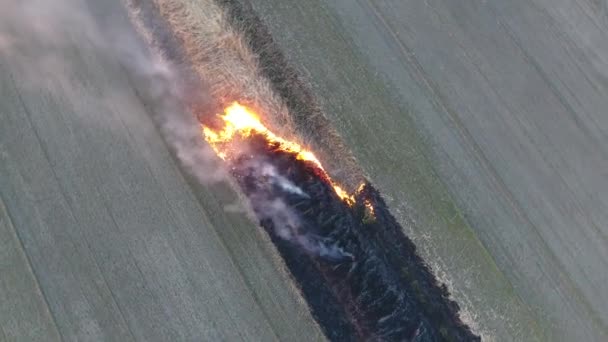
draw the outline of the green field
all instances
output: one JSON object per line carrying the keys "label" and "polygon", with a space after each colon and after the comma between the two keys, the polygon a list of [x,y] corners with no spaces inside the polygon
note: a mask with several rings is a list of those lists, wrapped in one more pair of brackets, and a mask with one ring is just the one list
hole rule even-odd
{"label": "green field", "polygon": [[264,20],[289,61],[307,81],[326,114],[356,156],[361,167],[382,192],[391,207],[440,278],[445,281],[483,335],[498,340],[605,340],[607,332],[606,243],[607,184],[602,170],[608,165],[606,142],[606,62],[605,7],[590,1],[563,2],[533,1],[467,3],[444,1],[317,1],[297,2],[247,0]]}
{"label": "green field", "polygon": [[[20,34],[21,44],[0,52],[0,340],[15,341],[91,340],[126,341],[130,340],[163,341],[194,340],[321,340],[322,335],[299,294],[289,279],[272,245],[253,222],[243,214],[225,209],[237,201],[237,196],[228,184],[197,185],[182,172],[152,121],[150,114],[121,63],[100,47],[86,29],[75,31],[48,18],[61,35],[40,37],[31,32],[22,18],[10,19],[1,14],[3,29],[8,25]],[[88,5],[97,16],[124,10],[118,2],[91,1]],[[123,14],[114,24],[122,23],[121,34],[133,34]]]}
{"label": "green field", "polygon": [[[254,9],[306,89],[296,106],[265,76],[273,70],[272,61],[258,60],[215,2],[208,0],[156,0],[145,5],[159,7],[173,36],[175,52],[160,44],[165,57],[186,64],[206,85],[216,104],[242,98],[258,104],[280,134],[295,133],[317,153],[331,175],[351,188],[365,176],[380,190],[390,209],[441,282],[445,283],[461,308],[462,319],[487,341],[605,341],[608,337],[608,175],[608,61],[607,6],[591,0],[530,0],[466,2],[447,1],[217,0],[225,6],[244,4]],[[154,118],[165,108],[149,93],[160,79],[153,72],[121,1],[63,0],[55,4],[37,0],[23,10],[17,2],[5,4],[0,15],[0,341],[109,340],[287,340],[323,340],[323,336],[268,238],[243,210],[238,193],[229,182],[205,180],[203,168],[193,175],[178,160],[183,158]],[[107,41],[118,42],[133,55],[123,56],[108,48]],[[313,108],[314,117],[300,118],[298,105]],[[161,29],[153,38],[163,40]]]}

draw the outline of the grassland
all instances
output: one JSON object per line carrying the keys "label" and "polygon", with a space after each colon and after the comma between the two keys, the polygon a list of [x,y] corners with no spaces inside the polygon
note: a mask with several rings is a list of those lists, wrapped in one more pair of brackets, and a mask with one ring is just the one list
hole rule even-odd
{"label": "grassland", "polygon": [[[193,74],[210,100],[192,96],[191,109],[198,115],[211,114],[233,100],[242,100],[267,115],[267,124],[282,135],[296,137],[315,150],[330,173],[350,190],[364,178],[371,179],[441,281],[445,282],[462,309],[462,318],[487,340],[605,340],[606,334],[606,193],[603,170],[607,168],[605,100],[605,11],[592,1],[550,3],[543,0],[466,4],[444,1],[375,3],[368,1],[156,0],[152,2],[127,1],[148,42]],[[0,300],[0,338],[152,340],[198,339],[317,340],[323,337],[268,240],[243,213],[225,211],[239,196],[228,183],[199,185],[199,180],[184,172],[151,119],[155,109],[121,65],[76,32],[67,35],[67,44],[56,46],[24,31],[25,54],[16,55],[5,49],[7,37],[0,35],[0,242],[2,249]],[[160,14],[168,32],[146,32],[146,10]],[[87,2],[96,15],[125,12],[116,2]],[[51,51],[51,68],[37,63]],[[25,22],[5,20],[17,33]],[[264,26],[251,25],[258,13]]]}
{"label": "grassland", "polygon": [[[210,62],[229,59],[216,51],[206,49],[212,29],[208,24],[211,4],[199,2],[180,2],[158,0],[157,5],[179,39],[201,78],[212,81],[226,79],[238,89],[261,82],[262,87],[249,89],[251,102],[267,97],[277,99],[274,105],[260,108],[272,125],[277,123],[289,135],[298,136],[316,150],[332,175],[352,188],[365,175],[381,185],[384,194],[410,236],[418,242],[426,259],[441,279],[449,285],[454,297],[464,307],[464,319],[486,336],[510,336],[514,339],[541,335],[536,321],[519,299],[488,253],[465,222],[425,156],[424,146],[410,118],[406,116],[396,122],[389,122],[391,117],[384,114],[394,110],[394,101],[384,91],[383,84],[373,77],[364,64],[348,53],[353,49],[338,38],[328,33],[340,33],[332,20],[314,6],[304,5],[290,7],[297,12],[271,13],[278,18],[267,23],[277,27],[270,32],[281,42],[281,26],[293,19],[299,30],[300,38],[297,43],[310,43],[317,53],[314,63],[300,55],[286,54],[290,57],[303,57],[292,61],[295,68],[282,62],[280,50],[291,50],[290,41],[275,47],[265,34],[262,27],[249,20],[247,11],[234,12],[236,2],[222,2],[230,16],[219,23],[229,26],[231,33],[223,38],[221,54],[234,50],[240,58],[227,61],[235,72],[227,75],[209,67]],[[313,93],[297,74],[307,76],[305,71],[317,73],[318,81],[311,82],[312,86],[334,81],[333,88],[317,89]],[[400,172],[386,173],[379,170],[397,164]],[[346,146],[327,119],[331,118],[346,141]],[[347,145],[358,155],[363,171],[356,163]],[[260,58],[250,58],[251,48]],[[218,95],[225,91],[218,86]],[[275,4],[274,9],[282,8],[280,4]],[[245,42],[239,32],[245,33]]]}
{"label": "grassland", "polygon": [[[461,315],[477,332],[490,339],[496,336],[507,336],[516,340],[523,337],[538,338],[542,333],[526,305],[521,302],[490,256],[462,217],[434,170],[427,157],[424,143],[407,111],[396,112],[396,103],[381,81],[375,77],[349,44],[347,36],[321,2],[310,3],[285,7],[277,3],[264,5],[255,3],[254,7],[265,20],[276,43],[275,49],[281,50],[300,77],[291,81],[303,88],[312,90],[311,96],[338,131],[356,156],[364,174],[379,186],[389,205],[408,235],[417,243],[422,255],[442,281],[448,285],[455,299],[463,309]],[[323,136],[323,131],[310,131],[311,122],[317,119],[308,117],[296,122],[295,130],[307,137]],[[269,70],[269,78],[278,73],[276,56],[271,53],[268,60],[262,60],[264,70]],[[342,161],[339,151],[329,149],[321,143],[315,146],[331,155],[330,160]],[[250,38],[255,49],[265,52],[269,48]],[[247,7],[247,2],[226,1],[225,5]],[[330,165],[330,172],[339,176],[342,171],[339,166]],[[249,29],[247,21],[239,22],[235,24]],[[291,25],[289,32],[282,29],[283,25]],[[293,109],[296,113],[301,109],[297,107]]]}
{"label": "grassland", "polygon": [[605,10],[590,1],[556,4],[545,1],[505,3],[492,0],[482,4],[467,4],[444,1],[417,2],[327,1],[251,1],[236,1],[251,5],[267,25],[276,43],[313,92],[322,109],[352,150],[364,171],[380,189],[405,227],[413,219],[408,232],[443,280],[448,283],[456,299],[468,309],[481,332],[497,339],[604,340],[606,335],[605,302],[606,229],[602,229],[606,210],[604,181],[598,170],[606,168],[605,138],[606,118],[603,114],[606,67],[600,56],[605,56]]}
{"label": "grassland", "polygon": [[[264,113],[269,125],[289,136],[297,136],[314,148],[332,175],[352,189],[365,174],[385,187],[383,192],[404,226],[408,228],[407,234],[417,240],[426,259],[444,282],[448,283],[455,298],[463,307],[465,320],[487,337],[494,335],[516,337],[540,335],[538,324],[518,298],[489,255],[463,220],[424,154],[424,146],[410,118],[389,123],[390,117],[382,115],[393,110],[394,101],[383,92],[383,85],[372,77],[361,62],[335,52],[349,51],[348,46],[339,47],[340,41],[324,33],[313,33],[315,48],[326,52],[318,58],[341,65],[332,70],[333,74],[324,70],[324,76],[318,74],[321,83],[332,74],[337,83],[342,77],[352,93],[340,93],[340,87],[323,90],[332,97],[313,94],[298,78],[298,71],[280,63],[281,50],[289,47],[273,46],[268,37],[258,37],[263,27],[245,17],[248,12],[234,13],[231,2],[223,2],[225,11],[213,2],[192,2],[157,0],[154,8],[167,21],[169,30],[176,37],[184,55],[197,74],[209,87],[213,98],[222,106],[236,99],[243,100]],[[351,119],[346,130],[341,121],[333,121],[355,153],[364,151],[368,154],[359,157],[365,171],[358,167],[350,151],[336,133],[327,117],[335,120],[337,113],[351,116],[363,112],[368,114],[359,116],[358,127]],[[307,13],[309,20],[316,20],[317,28],[325,32],[336,31],[322,26],[333,22],[314,12]],[[400,172],[390,173],[377,172],[384,165],[392,165],[399,161]],[[379,124],[385,125],[375,130],[368,129]],[[301,32],[305,34],[310,27],[301,27]],[[316,63],[313,67],[324,67],[325,63]],[[397,125],[403,129],[396,132],[392,126]]]}
{"label": "grassland", "polygon": [[[151,103],[146,103],[129,69],[111,53],[100,48],[86,27],[73,28],[69,20],[51,20],[53,26],[44,26],[47,36],[40,36],[30,29],[25,18],[3,16],[2,33],[19,32],[19,44],[0,50],[0,141],[0,271],[0,340],[147,340],[322,340],[323,336],[287,275],[272,245],[244,213],[225,209],[237,201],[238,196],[229,185],[221,183],[199,185],[181,169],[151,118]],[[121,34],[134,34],[120,2],[72,1],[66,10],[92,11],[101,23],[110,15],[114,28],[121,24]],[[60,35],[48,36],[57,29]]]}

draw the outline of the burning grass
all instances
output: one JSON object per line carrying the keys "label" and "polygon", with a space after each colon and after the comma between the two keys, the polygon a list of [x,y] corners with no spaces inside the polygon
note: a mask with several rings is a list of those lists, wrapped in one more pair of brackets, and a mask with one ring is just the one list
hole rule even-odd
{"label": "burning grass", "polygon": [[[152,7],[163,17],[164,23],[153,23],[154,26],[165,26],[171,37],[161,30],[147,40],[160,47],[161,52],[169,55],[169,59],[183,67],[188,77],[194,77],[203,83],[196,86],[204,88],[210,101],[199,101],[200,94],[194,94],[186,99],[194,112],[204,122],[236,101],[248,106],[258,113],[265,113],[265,125],[279,136],[290,138],[297,137],[302,145],[311,147],[330,173],[343,184],[346,191],[352,192],[365,178],[352,155],[317,105],[315,100],[295,71],[289,68],[280,53],[271,43],[271,39],[264,27],[252,22],[246,11],[237,11],[237,7],[228,6],[229,1],[199,0],[155,0],[150,3],[134,0],[123,0],[129,2],[131,8]],[[269,38],[264,40],[256,39],[257,45],[252,49],[252,34]],[[172,39],[176,42],[168,44]]]}
{"label": "burning grass", "polygon": [[321,177],[331,184],[335,192],[343,201],[349,205],[355,204],[354,195],[349,194],[340,186],[333,181],[312,151],[306,149],[296,142],[288,140],[278,136],[268,129],[261,121],[257,114],[237,102],[235,102],[227,107],[224,114],[219,116],[224,122],[223,128],[215,130],[208,126],[203,126],[203,135],[205,139],[212,147],[220,158],[225,160],[234,158],[239,155],[239,148],[233,145],[235,140],[246,140],[255,135],[262,136],[268,146],[274,146],[277,150],[295,155],[297,160],[306,161],[315,164]]}
{"label": "burning grass", "polygon": [[[477,339],[460,320],[456,303],[448,299],[447,289],[438,284],[374,188],[367,184],[355,161],[321,112],[304,84],[286,62],[257,18],[231,1],[221,1],[227,12],[213,1],[154,0],[153,4],[178,42],[173,48],[180,51],[172,59],[186,63],[210,94],[211,104],[201,104],[194,94],[189,105],[203,125],[202,134],[220,158],[225,160],[232,174],[251,205],[261,225],[272,239],[327,336],[334,340],[367,339],[473,340]],[[263,119],[254,113],[262,113]]]}
{"label": "burning grass", "polygon": [[[328,335],[335,339],[348,337],[360,340],[473,340],[477,339],[457,316],[458,306],[448,299],[446,287],[440,287],[416,252],[415,246],[407,239],[375,190],[369,184],[362,184],[353,195],[346,194],[330,177],[314,154],[297,143],[280,137],[268,129],[254,112],[237,103],[232,103],[219,117],[223,123],[218,129],[203,125],[203,135],[219,156],[229,164],[231,172],[246,195],[259,221],[279,248],[291,271],[298,280],[316,316]],[[321,294],[332,300],[316,304],[315,298]],[[331,304],[336,310],[330,318],[325,310]],[[309,265],[302,271],[301,263]]]}

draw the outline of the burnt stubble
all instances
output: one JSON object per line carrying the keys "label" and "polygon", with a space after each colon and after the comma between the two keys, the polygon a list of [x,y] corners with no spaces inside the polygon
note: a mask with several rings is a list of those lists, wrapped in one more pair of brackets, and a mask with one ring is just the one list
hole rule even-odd
{"label": "burnt stubble", "polygon": [[[254,136],[249,140],[248,151],[231,161],[232,173],[246,195],[261,224],[272,239],[299,285],[317,320],[331,340],[445,341],[460,341],[479,340],[458,317],[458,305],[449,299],[446,288],[439,285],[416,251],[414,244],[405,235],[377,191],[367,183],[357,192],[354,204],[348,204],[336,194],[325,172],[312,162],[297,159],[296,154],[284,151],[277,145],[270,144],[261,136]],[[294,185],[298,191],[282,186],[281,181]],[[365,203],[374,208],[372,213]],[[271,167],[273,172],[264,172]]]}

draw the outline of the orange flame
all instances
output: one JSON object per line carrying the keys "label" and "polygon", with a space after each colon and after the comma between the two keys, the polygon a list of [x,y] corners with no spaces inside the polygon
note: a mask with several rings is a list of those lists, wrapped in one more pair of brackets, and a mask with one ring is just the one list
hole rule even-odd
{"label": "orange flame", "polygon": [[354,195],[350,195],[344,190],[332,181],[313,152],[305,149],[300,145],[295,142],[287,140],[276,135],[263,125],[259,117],[252,111],[237,102],[235,102],[224,110],[224,114],[219,116],[224,122],[224,127],[220,130],[214,130],[209,127],[203,125],[203,135],[205,139],[211,146],[219,157],[225,161],[229,157],[230,151],[228,145],[234,138],[238,137],[244,139],[249,137],[254,134],[258,134],[263,136],[269,144],[278,145],[280,150],[295,154],[298,160],[309,161],[315,164],[324,173],[326,177],[331,183],[337,195],[347,204],[351,205],[355,203],[355,199]]}

